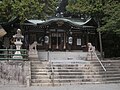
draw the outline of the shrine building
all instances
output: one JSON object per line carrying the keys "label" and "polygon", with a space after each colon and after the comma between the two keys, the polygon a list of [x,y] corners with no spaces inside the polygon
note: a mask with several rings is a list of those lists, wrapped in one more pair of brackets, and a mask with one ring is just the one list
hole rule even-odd
{"label": "shrine building", "polygon": [[61,51],[70,50],[68,51],[75,50],[80,50],[87,51],[87,43],[89,42],[96,47],[97,51],[99,48],[99,43],[98,34],[96,28],[97,28],[97,24],[93,18],[82,19],[78,18],[75,19],[71,18],[59,18],[55,17],[57,18],[52,18],[45,20],[26,20],[21,26],[22,31],[24,34],[25,40],[24,38],[25,47],[28,48],[30,44],[35,43],[33,42],[37,41],[37,49],[40,50],[44,50],[49,51],[47,50],[54,51]]}

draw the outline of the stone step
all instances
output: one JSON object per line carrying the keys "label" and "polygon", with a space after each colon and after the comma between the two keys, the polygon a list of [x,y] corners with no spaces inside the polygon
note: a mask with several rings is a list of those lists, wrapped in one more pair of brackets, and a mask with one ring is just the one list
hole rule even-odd
{"label": "stone step", "polygon": [[36,61],[29,61],[33,64],[46,64],[51,62],[48,61],[42,61],[38,60]]}
{"label": "stone step", "polygon": [[[82,69],[53,69],[54,72],[82,72],[84,70]],[[52,70],[50,69],[46,70],[48,69],[34,69],[30,71],[35,72],[52,72]],[[94,70],[93,69],[93,71],[94,71]]]}
{"label": "stone step", "polygon": [[[92,71],[96,72],[100,72],[104,71],[103,68],[96,68],[94,67],[90,68],[88,67],[76,68],[71,67],[73,68],[41,68],[35,67],[30,69],[32,70],[30,71],[35,72],[52,72],[52,70],[55,72],[83,72],[88,71],[92,72]],[[112,72],[110,71],[116,72],[114,71],[118,72],[117,71],[119,72],[120,71],[119,68],[115,68],[111,67],[112,68],[106,68],[107,71],[105,72]]]}
{"label": "stone step", "polygon": [[120,77],[106,77],[101,79],[104,81],[111,81],[120,80]]}
{"label": "stone step", "polygon": [[[95,66],[91,67],[92,66],[88,67],[90,66],[84,67],[80,66],[82,67],[47,67],[33,66],[35,67],[31,67],[31,71],[34,72],[38,72],[47,71],[51,71],[52,70],[57,72],[57,71],[61,72],[62,71],[68,71],[66,72],[70,71],[68,72],[72,71],[70,72],[74,71],[72,72],[77,71],[79,72],[80,71],[87,71],[85,70],[90,71],[100,71],[98,72],[103,71],[104,71],[102,67],[101,66],[99,67],[93,67]],[[120,71],[120,68],[118,67],[106,67],[104,68],[108,71]]]}
{"label": "stone step", "polygon": [[30,62],[39,62],[41,60],[37,59],[29,59]]}
{"label": "stone step", "polygon": [[94,72],[89,71],[86,71],[82,72],[54,72],[56,75],[56,73],[63,74],[67,74],[65,75],[70,74],[87,74],[85,75],[90,74],[120,74],[120,72],[114,71],[110,71],[104,72],[106,71],[101,72],[97,72],[93,71]]}
{"label": "stone step", "polygon": [[[110,74],[106,75],[54,75],[55,80],[56,79],[61,78],[59,79],[64,78],[70,78],[68,79],[75,78],[79,78],[77,79],[87,77],[88,78],[92,78],[90,77],[95,78],[101,78],[114,77],[112,78],[116,77],[120,77],[120,74],[115,74],[113,75]],[[51,78],[53,76],[51,75],[32,75],[31,78],[34,79],[40,79]]]}
{"label": "stone step", "polygon": [[[95,63],[99,62],[98,59],[90,60],[85,60],[79,59],[75,59],[63,60],[65,59],[61,60],[57,59],[55,60],[49,60],[52,62],[59,62],[70,61],[74,62],[72,61],[77,61],[82,63],[83,62],[97,62]],[[101,62],[106,63],[116,63],[116,62],[120,63],[120,61],[118,60],[100,60]]]}
{"label": "stone step", "polygon": [[69,76],[65,75],[53,75],[55,76],[49,75],[44,76],[46,75],[41,75],[37,76],[39,75],[35,76],[35,74],[33,77],[33,74],[31,78],[34,79],[42,79],[40,80],[45,79],[52,79],[50,78],[54,77],[54,79],[67,79],[65,78],[69,79],[76,78],[78,79],[83,78],[97,78],[101,79],[105,78],[103,79],[110,78],[114,78],[112,79],[116,78],[120,78],[120,75],[103,75],[105,76],[99,75],[67,75]]}
{"label": "stone step", "polygon": [[59,60],[52,60],[49,62],[55,63],[59,63],[57,62],[62,63],[89,63],[91,61],[82,60],[78,60],[74,59],[70,60],[61,60],[57,59]]}
{"label": "stone step", "polygon": [[55,75],[53,76],[60,77],[58,76],[63,77],[61,76],[65,77],[69,76],[68,77],[72,76],[71,77],[86,76],[92,76],[90,75],[95,76],[101,76],[105,77],[109,76],[107,77],[112,76],[116,76],[117,77],[118,76],[119,78],[120,74],[120,73],[108,74],[87,74],[89,73],[86,74],[84,73],[80,75],[68,74],[64,74],[66,75],[62,74],[61,75],[59,74],[51,74],[53,73],[46,75],[39,74],[41,75],[37,74],[32,74],[31,77],[37,77],[35,78],[39,77],[37,78],[42,77],[49,77],[51,75]]}
{"label": "stone step", "polygon": [[[115,63],[117,64],[113,63],[102,63],[104,67],[105,65],[106,67],[109,66],[114,66],[112,67],[117,66],[120,67],[119,64],[120,66],[120,63]],[[91,65],[97,66],[101,66],[100,63],[91,63]]]}
{"label": "stone step", "polygon": [[[119,62],[109,62],[101,61],[102,64],[111,64],[115,65],[115,64],[119,65],[120,64],[120,60]],[[100,64],[100,62],[96,61],[88,61],[92,64]]]}
{"label": "stone step", "polygon": [[82,84],[80,85],[85,84],[100,84],[100,82],[67,82],[65,83],[31,83],[32,86],[61,86],[65,85],[63,86],[68,85],[75,85],[80,84],[78,85]]}
{"label": "stone step", "polygon": [[68,78],[66,79],[77,78],[77,79],[84,78],[100,78],[98,79],[107,78],[120,78],[120,75],[35,75],[37,76],[33,75],[30,77],[33,79],[52,79],[50,78],[54,77],[54,79],[61,79],[61,78],[65,79]]}
{"label": "stone step", "polygon": [[[51,64],[49,63],[44,63],[44,64],[40,62],[37,62],[37,64],[35,63],[31,63],[32,66],[52,66],[50,65],[55,66],[78,66],[83,65],[81,66],[86,65],[91,66],[92,65],[97,66],[101,66],[100,63],[79,63],[81,64],[75,63],[67,64],[63,63],[59,63],[59,62]],[[104,66],[114,66],[112,67],[117,66],[119,66],[120,68],[119,64],[120,66],[120,63],[103,63]]]}
{"label": "stone step", "polygon": [[[50,63],[52,61],[45,60],[41,60],[35,59],[37,60],[29,60],[33,63],[37,63],[35,64],[44,63]],[[120,63],[120,60],[99,60],[103,63]],[[93,62],[98,63],[100,62],[97,60],[88,60],[90,61],[84,60],[77,60],[78,61],[80,62],[81,61],[81,64],[83,62],[87,62],[85,63],[89,62],[93,63],[91,62],[95,63]],[[73,63],[74,60],[51,60],[56,62],[59,61],[57,62],[61,61],[60,62],[68,61],[72,61]],[[75,60],[75,61],[76,61],[76,60]]]}
{"label": "stone step", "polygon": [[58,83],[72,82],[93,82],[91,81],[96,82],[94,81],[99,82],[97,81],[101,82],[105,82],[112,81],[110,82],[114,81],[118,81],[119,78],[120,80],[120,77],[108,77],[106,78],[101,78],[103,79],[99,78],[73,78],[69,79],[65,78],[55,79],[51,80],[53,79],[41,79],[43,80],[39,79],[32,79],[31,82],[34,83],[52,83],[52,82],[56,83],[60,82]]}
{"label": "stone step", "polygon": [[120,62],[120,60],[100,60],[103,62]]}
{"label": "stone step", "polygon": [[50,75],[31,75],[31,79],[39,79],[50,78],[52,76]]}
{"label": "stone step", "polygon": [[31,83],[52,83],[52,80],[50,79],[41,79],[43,80],[39,79],[33,79],[32,78]]}
{"label": "stone step", "polygon": [[[52,62],[54,63],[50,63],[48,64],[57,65],[64,65],[62,66],[67,65],[89,65],[93,64],[96,65],[94,64],[98,65],[101,63],[99,62],[87,62],[83,63],[84,62],[80,63],[72,62],[74,63],[70,62],[72,63],[59,62]],[[113,65],[119,65],[120,63],[120,62],[102,62],[102,64]]]}
{"label": "stone step", "polygon": [[[33,66],[39,67],[37,66],[46,67],[51,67],[49,66],[58,67],[67,67],[65,66],[69,67],[74,66],[74,67],[77,66],[75,67],[80,66],[78,67],[83,66],[81,67],[86,66],[90,66],[101,67],[100,63],[92,63],[78,64],[74,63],[72,64],[68,64],[54,63],[52,64],[48,63],[40,64],[42,63],[38,64],[35,64],[31,63],[31,66],[35,67]],[[110,63],[103,63],[103,66],[106,67],[119,67],[120,69],[120,63],[115,63],[117,64],[113,63],[108,64]]]}
{"label": "stone step", "polygon": [[[81,81],[85,79],[54,79],[53,81],[48,79],[40,80],[42,79],[33,79],[32,78],[31,83],[50,83],[54,82],[55,83],[59,83],[72,82],[83,82]],[[88,79],[88,81],[89,81],[89,80]]]}
{"label": "stone step", "polygon": [[[35,67],[30,69],[32,70],[30,71],[35,72],[45,72],[43,71],[51,72],[53,70],[55,72],[77,72],[75,71],[79,72],[83,71],[83,72],[87,70],[88,71],[97,71],[95,72],[100,71],[98,72],[103,71],[104,71],[102,67],[100,68],[94,67],[90,68],[92,67],[87,67],[75,68],[71,67],[73,68],[61,68],[63,67],[59,68],[55,68],[57,67],[51,68],[41,68]],[[108,67],[110,68],[106,68],[107,71],[105,72],[112,71],[120,71],[120,69],[118,68]]]}
{"label": "stone step", "polygon": [[[31,86],[56,86],[54,85],[52,84],[54,83],[31,83]],[[56,84],[57,87],[59,85]]]}
{"label": "stone step", "polygon": [[[80,65],[85,66],[92,66],[90,65],[94,66],[101,66],[98,62],[98,65],[96,64],[90,64],[92,63],[86,64],[68,64],[70,65],[64,64],[59,64],[61,63],[57,64],[52,64],[52,66],[59,66],[57,67],[64,66],[62,67],[67,66],[82,66]],[[116,63],[118,64],[102,64],[105,66],[112,67],[113,66],[114,67],[119,66],[120,68],[120,63]]]}
{"label": "stone step", "polygon": [[31,75],[51,75],[52,72],[31,72]]}
{"label": "stone step", "polygon": [[[102,75],[107,74],[105,75],[111,74],[112,75],[116,74],[120,74],[120,72],[106,72],[108,73],[102,72],[71,72],[67,73],[69,72],[65,72],[57,73],[59,72],[54,72],[54,75],[84,75],[82,74],[87,75]],[[47,72],[41,72],[33,73],[32,71],[31,75],[51,75],[51,72],[45,73]]]}
{"label": "stone step", "polygon": [[[32,65],[31,64],[31,68],[36,68],[34,67],[43,68],[52,68],[50,67],[55,68],[82,68],[86,67],[84,68],[88,67],[99,68],[103,67],[100,65],[88,64],[90,65],[84,64],[80,65],[74,64],[75,65],[71,64],[73,65],[59,65],[61,64],[57,65],[49,65],[51,64],[43,65],[34,65],[36,64]],[[120,65],[104,65],[105,68],[120,68]]]}
{"label": "stone step", "polygon": [[30,61],[39,61],[39,58],[29,58]]}
{"label": "stone step", "polygon": [[[76,67],[72,68],[74,67],[68,67],[70,68],[66,67],[65,68],[63,67],[58,67],[60,68],[56,67],[51,68],[49,67],[43,67],[45,68],[37,67],[32,67],[31,70],[33,72],[41,72],[46,71],[51,72],[52,70],[56,72],[58,71],[59,72],[66,72],[64,71],[69,72],[79,71],[77,72],[81,71],[84,72],[85,71],[89,71],[93,72],[91,71],[99,72],[104,71],[102,67],[84,67],[78,68],[80,67]],[[110,67],[105,69],[108,70],[105,72],[114,71],[120,71],[120,68],[114,67]]]}
{"label": "stone step", "polygon": [[114,81],[110,81],[98,82],[73,82],[59,83],[31,83],[32,86],[57,86],[70,85],[75,85],[79,84],[77,85],[90,84],[105,84],[116,83],[120,83],[120,81],[116,81],[118,80]]}
{"label": "stone step", "polygon": [[50,67],[52,65],[48,64],[31,64],[31,67]]}
{"label": "stone step", "polygon": [[120,72],[116,70],[115,72],[115,70],[111,70],[110,72],[110,70],[108,71],[100,70],[102,71],[98,70],[72,70],[74,71],[66,70],[60,70],[62,71],[56,70],[51,71],[53,70],[40,70],[42,71],[37,72],[39,71],[33,71],[30,73],[52,73],[50,72],[59,73],[96,73],[101,74],[101,73],[105,74],[112,73],[110,74],[120,73]]}
{"label": "stone step", "polygon": [[99,69],[92,68],[90,69],[91,68],[87,69],[41,69],[35,68],[30,70],[32,71],[30,72],[35,72],[33,73],[38,72],[60,72],[58,73],[63,72],[102,72],[106,73],[111,72],[120,72],[120,70],[117,70],[117,67],[115,70],[114,68],[112,69],[108,68],[110,69],[105,69],[108,71],[104,71],[103,68]]}
{"label": "stone step", "polygon": [[[56,69],[60,69],[58,70],[63,69],[74,69],[72,70],[76,69],[79,70],[88,69],[99,70],[97,69],[101,70],[104,68],[101,66],[80,66],[76,67],[78,66],[74,67],[72,67],[68,66],[70,67],[65,66],[63,67],[58,67],[54,66],[51,68]],[[120,67],[118,66],[110,66],[108,67],[104,66],[105,69],[109,71],[110,70],[116,70],[120,71]],[[38,69],[36,68],[40,69],[39,67],[34,67],[31,69]],[[44,67],[40,68],[43,69],[48,67]],[[48,69],[49,69],[50,68],[48,68]]]}
{"label": "stone step", "polygon": [[[113,64],[111,63],[115,64],[120,63],[120,61],[100,61],[104,64],[105,63],[107,63],[110,64],[108,63]],[[99,61],[95,60],[97,61],[88,61],[91,63],[99,63]]]}
{"label": "stone step", "polygon": [[31,72],[51,72],[53,70],[49,69],[31,69]]}
{"label": "stone step", "polygon": [[113,80],[111,81],[102,81],[101,84],[106,84],[115,83],[113,84],[117,83],[120,83],[120,80]]}

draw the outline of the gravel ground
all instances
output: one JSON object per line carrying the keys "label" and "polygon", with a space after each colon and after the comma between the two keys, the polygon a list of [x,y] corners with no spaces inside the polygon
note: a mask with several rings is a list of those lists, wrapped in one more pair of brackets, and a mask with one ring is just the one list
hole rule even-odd
{"label": "gravel ground", "polygon": [[96,85],[90,84],[92,85],[88,84],[90,85],[73,85],[69,86],[71,85],[65,86],[56,86],[54,87],[48,86],[49,87],[45,86],[41,86],[43,87],[37,86],[26,87],[20,86],[0,86],[0,90],[120,90],[120,84],[94,84]]}

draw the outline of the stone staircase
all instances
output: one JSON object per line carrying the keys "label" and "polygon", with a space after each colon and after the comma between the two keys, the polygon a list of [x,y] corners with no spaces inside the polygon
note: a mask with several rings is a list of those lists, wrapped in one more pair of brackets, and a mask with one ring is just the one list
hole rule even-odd
{"label": "stone staircase", "polygon": [[[101,70],[100,68],[99,73],[101,75],[103,79],[103,83],[120,83],[120,60],[102,60],[102,62],[104,66],[106,69],[106,71]],[[96,63],[94,62],[97,67],[101,67]]]}
{"label": "stone staircase", "polygon": [[[40,60],[37,58],[32,58],[30,59],[31,63],[31,85],[34,86],[57,86],[64,85],[81,84],[97,84],[104,83],[102,84],[111,83],[120,83],[120,60],[103,60],[101,61],[106,69],[108,71],[104,71],[104,69],[103,69],[98,61],[94,55],[91,61],[90,56],[88,60],[87,58],[84,60],[72,60],[74,59],[58,60]],[[51,57],[53,58],[52,55]]]}
{"label": "stone staircase", "polygon": [[31,86],[39,86],[40,84],[40,86],[44,85],[48,85],[46,86],[51,85],[51,70],[49,62],[44,60],[45,61],[41,61],[37,58],[32,58],[30,59],[31,63]]}

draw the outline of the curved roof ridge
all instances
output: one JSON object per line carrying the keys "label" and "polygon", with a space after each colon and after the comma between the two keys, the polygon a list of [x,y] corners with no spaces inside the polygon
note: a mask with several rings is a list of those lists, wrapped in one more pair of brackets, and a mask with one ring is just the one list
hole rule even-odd
{"label": "curved roof ridge", "polygon": [[[53,22],[56,22],[61,21],[71,24],[69,25],[79,26],[77,27],[84,26],[85,25],[86,27],[88,22],[89,23],[92,19],[93,18],[89,18],[85,21],[82,21],[82,20],[78,18],[79,19],[75,20],[73,18],[67,19],[69,18],[51,18],[53,19],[43,20],[27,20],[28,22],[33,24],[34,25],[49,25]],[[92,26],[93,25],[88,25],[88,26]],[[72,19],[72,20],[71,21],[71,19]],[[94,27],[95,26],[93,26],[93,27]]]}

